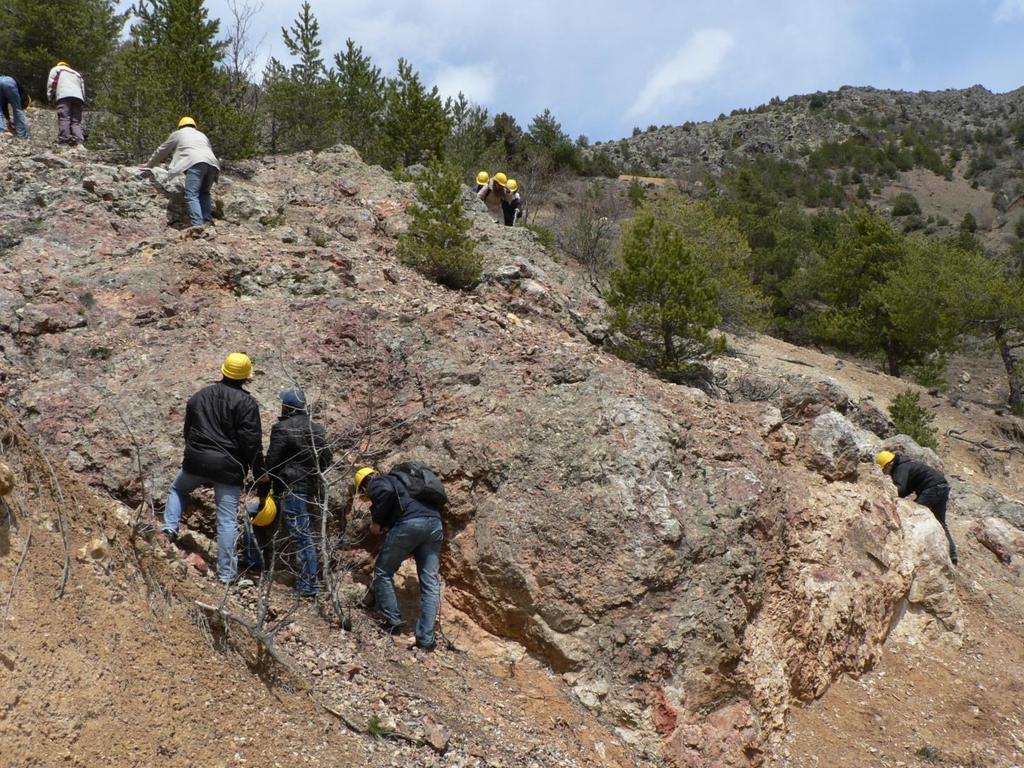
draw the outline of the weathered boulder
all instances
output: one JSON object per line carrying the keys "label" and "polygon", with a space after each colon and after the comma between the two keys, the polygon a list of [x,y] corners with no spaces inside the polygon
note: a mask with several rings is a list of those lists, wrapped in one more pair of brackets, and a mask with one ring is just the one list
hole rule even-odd
{"label": "weathered boulder", "polygon": [[1024,532],[1012,526],[1002,519],[992,517],[988,517],[974,523],[971,527],[971,533],[984,547],[991,551],[1002,564],[1009,565],[1013,562],[1014,558],[1024,554]]}
{"label": "weathered boulder", "polygon": [[927,508],[901,499],[898,506],[902,521],[906,544],[905,567],[909,570],[911,578],[909,589],[899,604],[894,623],[893,638],[899,641],[928,646],[939,642],[958,649],[962,643],[964,630],[962,610],[955,586],[955,570],[950,562],[946,537],[939,523]]}
{"label": "weathered boulder", "polygon": [[853,481],[857,479],[859,463],[870,458],[874,443],[870,435],[855,427],[842,415],[835,411],[828,411],[814,418],[812,425],[806,432],[807,439],[802,446],[802,452],[808,467],[829,480]]}

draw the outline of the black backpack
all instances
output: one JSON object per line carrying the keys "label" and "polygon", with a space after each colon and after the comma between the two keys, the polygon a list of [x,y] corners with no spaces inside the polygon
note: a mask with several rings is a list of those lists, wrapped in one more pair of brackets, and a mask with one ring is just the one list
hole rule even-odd
{"label": "black backpack", "polygon": [[448,502],[447,494],[443,484],[430,467],[422,462],[401,462],[388,473],[401,481],[406,488],[410,496],[424,504],[440,511]]}

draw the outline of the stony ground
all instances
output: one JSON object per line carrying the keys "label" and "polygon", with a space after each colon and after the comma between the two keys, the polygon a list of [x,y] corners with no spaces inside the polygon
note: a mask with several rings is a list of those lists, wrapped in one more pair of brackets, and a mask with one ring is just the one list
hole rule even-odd
{"label": "stony ground", "polygon": [[[656,381],[603,350],[602,305],[576,273],[526,231],[497,227],[467,199],[486,272],[473,293],[448,292],[398,263],[393,252],[412,190],[342,146],[327,152],[251,161],[226,170],[216,189],[217,225],[196,238],[183,232],[178,191],[164,176],[49,147],[39,113],[32,143],[1,145],[0,397],[48,454],[72,500],[63,500],[23,438],[3,444],[25,481],[14,501],[20,523],[0,557],[0,597],[12,595],[0,673],[13,680],[0,734],[4,754],[24,754],[24,765],[49,765],[80,748],[79,763],[157,764],[257,762],[386,765],[757,765],[785,748],[792,763],[809,760],[828,725],[815,707],[917,648],[947,647],[951,662],[1001,647],[945,554],[941,532],[928,513],[896,499],[870,458],[882,444],[938,460],[892,432],[882,409],[902,384],[863,367],[766,339],[736,340],[703,391]],[[225,351],[242,348],[257,361],[252,389],[270,426],[280,387],[299,382],[312,394],[336,448],[327,526],[336,599],[352,616],[352,631],[342,632],[330,605],[296,605],[286,582],[222,595],[204,574],[210,505],[204,496],[186,518],[193,552],[186,558],[149,539],[153,520],[179,461],[183,401],[215,373]],[[452,644],[424,657],[377,635],[359,602],[376,544],[349,495],[352,465],[424,458],[437,468],[454,497],[447,521],[442,624]],[[942,459],[955,484],[954,529],[969,556],[997,563],[976,576],[982,592],[1005,578],[1007,602],[1021,604],[1013,573],[1024,550],[1018,452],[996,450],[1015,440],[1018,421],[963,398],[936,397],[928,406],[974,443],[944,437]],[[242,625],[197,601],[256,623],[263,653]],[[70,532],[71,568],[62,597],[63,527]],[[1006,760],[1010,742],[994,727],[986,745]],[[928,714],[928,698],[913,698],[909,667],[900,695]],[[81,711],[130,724],[91,729]],[[1016,683],[1009,677],[991,684],[1006,699]],[[861,752],[858,731],[835,741]]]}

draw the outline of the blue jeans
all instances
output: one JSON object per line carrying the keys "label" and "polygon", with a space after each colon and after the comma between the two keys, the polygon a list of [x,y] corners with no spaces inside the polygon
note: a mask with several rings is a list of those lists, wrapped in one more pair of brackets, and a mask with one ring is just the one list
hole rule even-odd
{"label": "blue jeans", "polygon": [[24,140],[29,135],[25,111],[22,108],[21,101],[16,82],[11,76],[0,76],[0,131],[6,131],[8,127],[4,115],[6,111],[6,105],[10,106],[13,115],[12,119],[16,134]]}
{"label": "blue jeans", "polygon": [[420,587],[420,616],[415,631],[417,642],[422,646],[429,647],[435,644],[434,626],[436,622],[440,601],[439,562],[443,539],[441,519],[421,517],[401,520],[388,532],[376,561],[374,575],[374,590],[378,608],[389,625],[398,625],[402,621],[394,585],[394,574],[410,554],[415,558]]}
{"label": "blue jeans", "polygon": [[215,167],[207,163],[197,163],[186,170],[185,181],[184,198],[192,226],[202,226],[205,222],[212,221],[212,210],[211,189],[218,176],[218,172]]}
{"label": "blue jeans", "polygon": [[237,579],[237,557],[236,553],[237,519],[241,489],[239,485],[220,483],[181,470],[172,483],[165,508],[163,530],[177,533],[183,509],[187,504],[189,494],[198,487],[204,485],[212,485],[215,493],[217,517],[217,534],[218,552],[217,575],[220,582],[231,583]]}
{"label": "blue jeans", "polygon": [[[285,528],[295,544],[299,571],[296,582],[296,591],[302,596],[315,596],[318,592],[318,570],[317,555],[311,532],[307,498],[301,494],[288,493],[284,495],[282,516]],[[263,528],[247,525],[244,530],[245,548],[245,558],[248,563],[261,569],[265,567],[263,552],[270,542],[273,526]],[[248,509],[250,517],[254,516],[258,508],[258,502],[250,502]]]}

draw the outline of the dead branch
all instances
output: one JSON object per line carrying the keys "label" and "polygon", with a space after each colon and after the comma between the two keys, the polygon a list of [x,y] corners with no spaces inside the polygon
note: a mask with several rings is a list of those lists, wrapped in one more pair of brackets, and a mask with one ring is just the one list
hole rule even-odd
{"label": "dead branch", "polygon": [[427,746],[439,754],[443,753],[444,749],[439,749],[428,741],[416,736],[397,730],[382,730],[378,732],[371,732],[368,726],[361,726],[354,722],[343,713],[319,701],[310,695],[311,700],[322,709],[336,718],[351,731],[357,734],[402,741],[417,746]]}
{"label": "dead branch", "polygon": [[219,617],[223,623],[231,622],[237,624],[246,630],[252,639],[276,662],[292,676],[303,690],[308,690],[310,686],[304,677],[294,666],[291,661],[284,657],[276,647],[271,636],[257,625],[254,620],[227,610],[222,606],[216,606],[201,602],[195,601],[197,607],[208,614],[215,615]]}
{"label": "dead branch", "polygon": [[0,627],[5,633],[11,604],[15,593],[17,581],[26,559],[32,540],[32,531],[30,527],[28,532],[21,556],[12,577],[9,592],[6,601]]}
{"label": "dead branch", "polygon": [[[58,497],[59,507],[57,516],[61,534],[64,551],[64,564],[61,580],[56,597],[59,598],[63,597],[70,574],[70,548],[69,527],[65,518],[66,501],[57,475],[45,451],[38,444],[34,444],[35,449],[45,462],[54,490]],[[78,505],[75,500],[76,508]]]}
{"label": "dead branch", "polygon": [[1017,445],[998,446],[994,445],[987,439],[978,440],[974,440],[964,436],[962,430],[952,429],[948,429],[945,434],[949,437],[995,453],[1005,453],[1009,454],[1016,453],[1020,453],[1024,456],[1024,448]]}

